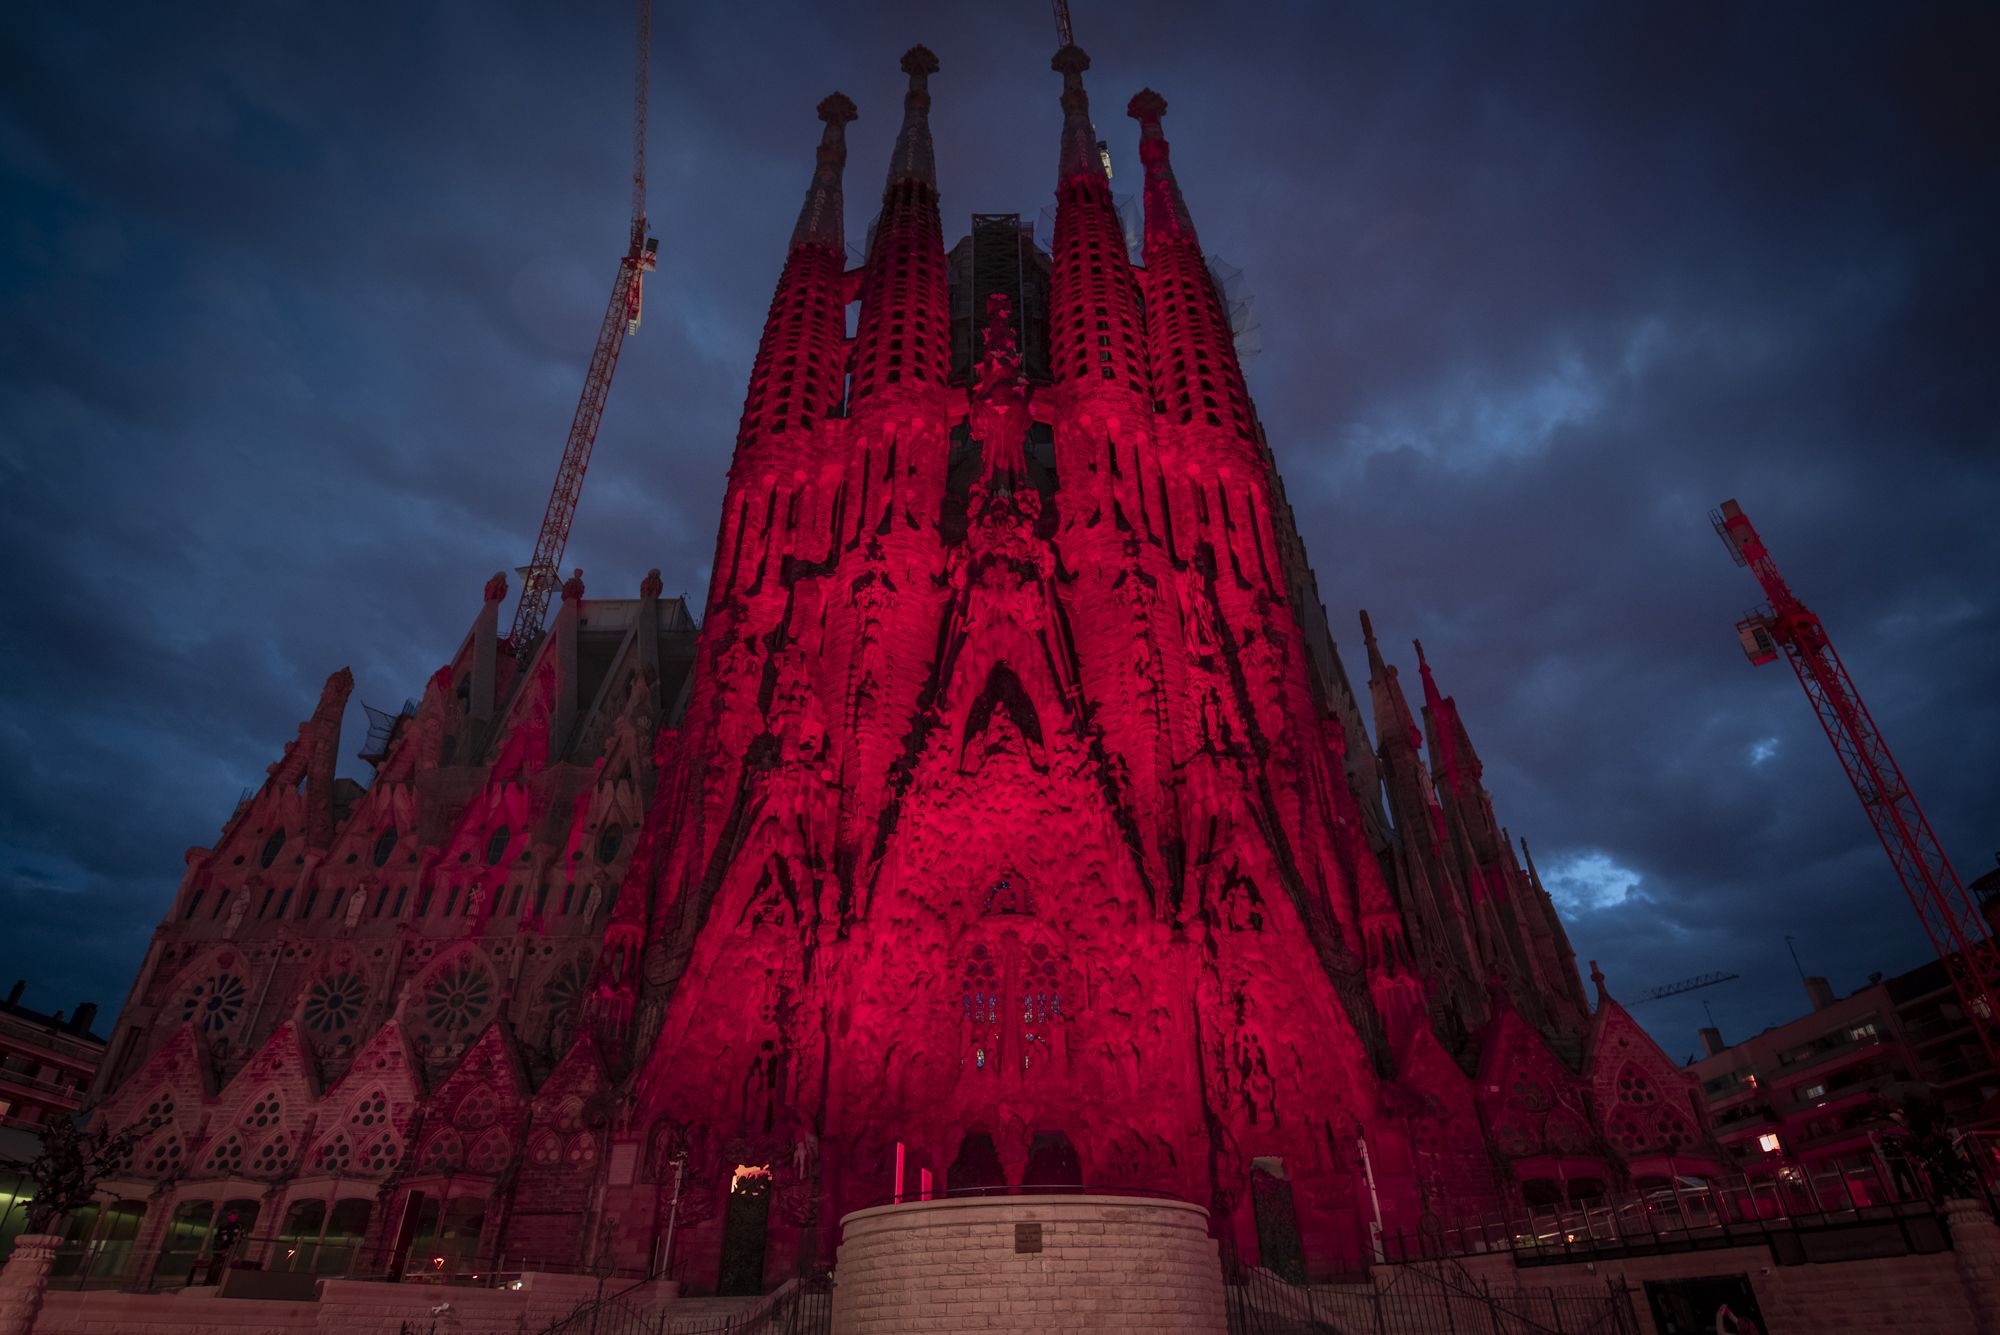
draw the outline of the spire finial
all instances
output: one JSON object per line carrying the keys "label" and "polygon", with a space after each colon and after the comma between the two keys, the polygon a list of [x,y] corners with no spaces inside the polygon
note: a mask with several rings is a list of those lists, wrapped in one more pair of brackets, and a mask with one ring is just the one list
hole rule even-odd
{"label": "spire finial", "polygon": [[1104,180],[1103,160],[1098,151],[1096,135],[1090,117],[1088,97],[1081,76],[1090,66],[1090,58],[1081,48],[1072,43],[1061,48],[1052,59],[1051,67],[1063,75],[1063,92],[1060,98],[1064,113],[1059,170],[1059,182],[1082,176]]}
{"label": "spire finial", "polygon": [[1168,143],[1159,124],[1167,109],[1166,98],[1148,87],[1133,96],[1128,104],[1127,114],[1141,124],[1140,156],[1146,174],[1145,193],[1146,238],[1148,246],[1164,241],[1182,242],[1199,248],[1191,218],[1171,167]]}
{"label": "spire finial", "polygon": [[1159,123],[1166,112],[1168,104],[1164,97],[1149,87],[1141,90],[1130,99],[1127,110],[1128,116],[1140,122],[1144,137],[1157,137],[1161,134]]}
{"label": "spire finial", "polygon": [[898,181],[916,181],[935,186],[935,163],[928,117],[931,100],[927,84],[927,77],[940,69],[938,57],[926,47],[920,44],[910,48],[902,57],[900,67],[910,78],[904,101],[904,118],[892,156],[888,174],[888,186],[892,188]]}
{"label": "spire finial", "polygon": [[1364,642],[1371,646],[1375,645],[1376,639],[1369,614],[1366,609],[1360,609],[1359,618],[1364,636]]}
{"label": "spire finial", "polygon": [[817,115],[826,125],[816,156],[815,172],[792,237],[792,247],[810,244],[825,247],[839,254],[844,251],[842,175],[847,153],[843,128],[859,116],[854,104],[844,93],[834,92],[818,103]]}

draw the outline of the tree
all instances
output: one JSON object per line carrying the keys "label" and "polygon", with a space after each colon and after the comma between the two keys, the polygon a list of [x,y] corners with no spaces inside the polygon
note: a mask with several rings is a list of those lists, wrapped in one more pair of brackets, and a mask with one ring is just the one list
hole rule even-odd
{"label": "tree", "polygon": [[1924,1093],[1914,1093],[1906,1096],[1891,1114],[1891,1121],[1901,1129],[1902,1149],[1923,1169],[1933,1200],[1939,1203],[1956,1198],[1976,1199],[1981,1193],[1976,1169],[1959,1147],[1951,1125],[1940,1106]]}
{"label": "tree", "polygon": [[41,1151],[32,1159],[0,1161],[0,1167],[22,1174],[33,1182],[33,1195],[26,1208],[26,1233],[44,1233],[58,1219],[91,1202],[98,1181],[124,1165],[138,1136],[139,1128],[129,1128],[113,1136],[102,1124],[91,1132],[78,1129],[69,1114],[58,1114],[43,1126]]}

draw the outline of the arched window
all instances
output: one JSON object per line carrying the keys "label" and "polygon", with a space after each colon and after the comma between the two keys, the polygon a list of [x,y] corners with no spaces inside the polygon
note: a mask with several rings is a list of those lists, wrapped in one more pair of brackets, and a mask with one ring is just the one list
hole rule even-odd
{"label": "arched window", "polygon": [[1007,914],[983,919],[959,950],[961,1069],[978,1072],[1008,1070],[1032,1074],[1057,1062],[1061,1055],[1061,1029],[1076,1004],[1062,948],[1042,926]]}
{"label": "arched window", "polygon": [[968,954],[962,970],[963,990],[962,1004],[966,1035],[963,1063],[977,1070],[995,1069],[1000,1059],[1002,999],[1004,984],[1004,960],[988,943],[974,944]]}

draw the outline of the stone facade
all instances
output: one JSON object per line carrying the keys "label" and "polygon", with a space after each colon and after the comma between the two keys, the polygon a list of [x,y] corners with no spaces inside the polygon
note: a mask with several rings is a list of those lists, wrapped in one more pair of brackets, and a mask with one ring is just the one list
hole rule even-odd
{"label": "stone facade", "polygon": [[751,1290],[833,1254],[837,1219],[901,1190],[1090,1185],[1158,1190],[1203,1204],[1241,1253],[1316,1276],[1357,1272],[1377,1228],[1414,1232],[1425,1214],[1480,1213],[1517,1194],[1587,1192],[1716,1162],[1684,1077],[1600,987],[1594,1013],[1547,891],[1495,817],[1466,724],[1424,660],[1418,712],[1367,628],[1373,743],[1329,628],[1172,165],[1157,94],[1135,96],[1147,206],[1142,263],[1130,259],[1091,128],[1082,51],[1059,53],[1063,125],[1045,311],[1046,375],[1027,371],[1015,300],[995,291],[957,363],[928,114],[933,55],[910,51],[903,118],[865,265],[845,271],[842,186],[851,102],[829,96],[814,171],[751,373],[701,630],[652,575],[634,599],[590,600],[576,576],[547,635],[516,646],[498,635],[505,579],[490,581],[469,635],[403,712],[375,715],[366,789],[335,777],[345,671],[211,848],[195,848],[113,1036],[97,1114],[145,1137],[74,1240],[127,1278],[188,1275],[232,1212],[262,1263],[334,1272],[654,1265],[673,1220],[677,1272],[695,1289]]}
{"label": "stone facade", "polygon": [[1127,1330],[1219,1335],[1226,1327],[1218,1246],[1209,1233],[1206,1211],[1184,1203],[1119,1197],[1081,1195],[995,1198],[975,1197],[893,1204],[857,1212],[844,1219],[833,1303],[833,1335],[899,1335],[903,1332],[1046,1332]]}

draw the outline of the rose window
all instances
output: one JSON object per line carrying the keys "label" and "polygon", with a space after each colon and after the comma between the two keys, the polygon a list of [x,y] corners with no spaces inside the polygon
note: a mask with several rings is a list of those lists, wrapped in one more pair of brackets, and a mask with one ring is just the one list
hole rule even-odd
{"label": "rose window", "polygon": [[462,1033],[482,1018],[493,998],[494,986],[490,972],[472,959],[463,959],[446,967],[424,990],[423,1015],[433,1028],[449,1036]]}
{"label": "rose window", "polygon": [[227,972],[214,975],[194,986],[185,997],[181,1019],[187,1023],[194,1023],[203,1033],[216,1034],[233,1024],[241,1015],[248,989],[240,976]]}
{"label": "rose window", "polygon": [[588,1134],[581,1134],[572,1139],[564,1155],[565,1162],[572,1167],[583,1167],[592,1164],[596,1157],[596,1144],[594,1138]]}
{"label": "rose window", "polygon": [[561,1027],[573,1022],[577,1008],[584,996],[588,980],[589,968],[587,960],[579,957],[568,962],[551,977],[547,990],[547,1009],[553,1026]]}
{"label": "rose window", "polygon": [[534,1143],[531,1157],[536,1164],[544,1166],[552,1165],[560,1161],[562,1154],[561,1142],[555,1135],[546,1133]]}
{"label": "rose window", "polygon": [[156,1128],[167,1123],[172,1119],[175,1109],[175,1104],[172,1094],[163,1092],[149,1104],[142,1115],[142,1119],[149,1128]]}
{"label": "rose window", "polygon": [[366,986],[361,976],[353,972],[340,972],[328,975],[316,981],[308,991],[303,1016],[306,1027],[312,1032],[326,1034],[342,1031],[357,1020],[366,997]]}

